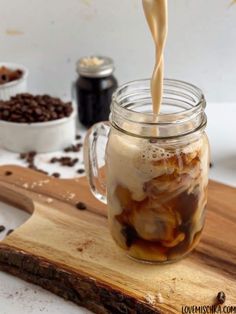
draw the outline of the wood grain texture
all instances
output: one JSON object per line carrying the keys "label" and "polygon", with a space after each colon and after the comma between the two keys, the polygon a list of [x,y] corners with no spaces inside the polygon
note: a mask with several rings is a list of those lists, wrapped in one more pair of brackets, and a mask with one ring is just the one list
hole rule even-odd
{"label": "wood grain texture", "polygon": [[[160,266],[138,263],[130,259],[114,244],[108,230],[106,215],[106,207],[97,201],[90,193],[85,179],[71,180],[60,180],[36,173],[31,170],[13,166],[0,167],[0,199],[32,213],[30,219],[11,234],[0,243],[0,268],[5,271],[37,284],[65,298],[73,301],[97,313],[181,313],[181,305],[213,305],[218,291],[225,291],[227,298],[227,305],[236,305],[236,246],[235,242],[236,228],[236,189],[214,182],[210,182],[209,193],[209,200],[206,225],[201,242],[195,251],[185,259],[174,264]],[[80,201],[85,202],[88,206],[88,210],[82,211],[76,209],[75,204]],[[11,176],[4,176],[7,170],[13,171]]]}

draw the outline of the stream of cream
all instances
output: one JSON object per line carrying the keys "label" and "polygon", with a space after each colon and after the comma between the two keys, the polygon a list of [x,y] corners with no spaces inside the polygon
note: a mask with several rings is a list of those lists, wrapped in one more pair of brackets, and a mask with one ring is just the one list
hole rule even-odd
{"label": "stream of cream", "polygon": [[168,29],[168,17],[167,0],[143,0],[143,6],[146,18],[154,40],[156,52],[155,51],[156,59],[155,66],[151,82],[151,88],[153,108],[153,114],[159,114],[162,101],[163,91],[163,78],[164,68],[164,51]]}

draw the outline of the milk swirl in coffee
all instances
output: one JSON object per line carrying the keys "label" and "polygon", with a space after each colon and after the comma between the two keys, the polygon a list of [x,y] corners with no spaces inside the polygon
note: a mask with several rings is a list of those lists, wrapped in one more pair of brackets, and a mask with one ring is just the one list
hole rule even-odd
{"label": "milk swirl in coffee", "polygon": [[179,143],[164,148],[158,143],[151,143],[144,139],[130,137],[113,131],[110,137],[107,149],[107,165],[109,193],[108,191],[109,219],[112,235],[119,246],[128,251],[129,255],[143,260],[163,262],[178,259],[190,251],[197,244],[204,225],[204,211],[207,199],[208,157],[208,143],[205,135],[200,138],[196,138],[183,147],[179,147]]}
{"label": "milk swirl in coffee", "polygon": [[[176,260],[190,252],[197,244],[204,225],[204,212],[207,200],[208,168],[208,141],[204,131],[186,137],[168,140],[158,138],[159,132],[156,124],[156,132],[149,138],[144,134],[142,126],[136,126],[135,130],[130,126],[128,131],[138,136],[129,135],[113,128],[110,134],[106,152],[107,194],[109,210],[109,222],[112,235],[117,244],[122,248],[127,251],[128,255],[141,260],[153,262],[164,262]],[[143,0],[144,11],[156,46],[156,62],[151,83],[152,104],[154,116],[160,113],[163,90],[163,52],[165,44],[167,31],[167,0]],[[128,129],[124,126],[119,125],[120,129]]]}

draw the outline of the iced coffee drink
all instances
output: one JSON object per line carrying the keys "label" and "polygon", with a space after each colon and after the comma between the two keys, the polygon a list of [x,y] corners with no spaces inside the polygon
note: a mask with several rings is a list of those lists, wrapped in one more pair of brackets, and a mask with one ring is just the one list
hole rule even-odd
{"label": "iced coffee drink", "polygon": [[109,222],[112,235],[117,244],[131,256],[137,259],[152,262],[166,262],[176,260],[190,252],[197,244],[204,225],[204,212],[207,200],[208,168],[208,142],[205,134],[187,137],[182,142],[137,138],[112,129],[107,147],[106,156],[107,186],[109,187],[107,196],[109,211]]}
{"label": "iced coffee drink", "polygon": [[[110,123],[101,123],[96,125],[89,131],[85,143],[85,163],[91,189],[95,197],[108,205],[109,226],[113,238],[120,248],[126,251],[126,254],[136,259],[149,262],[166,263],[180,259],[196,247],[203,229],[207,199],[207,194],[209,159],[209,152],[208,141],[205,129],[207,122],[205,111],[206,102],[203,94],[197,87],[181,81],[169,80],[164,80],[164,95],[161,113],[155,116],[152,112],[152,102],[149,79],[124,84],[114,95],[111,110]],[[99,141],[102,137],[107,137],[108,141],[106,146],[105,161],[106,176],[100,176],[98,162],[101,152]]]}

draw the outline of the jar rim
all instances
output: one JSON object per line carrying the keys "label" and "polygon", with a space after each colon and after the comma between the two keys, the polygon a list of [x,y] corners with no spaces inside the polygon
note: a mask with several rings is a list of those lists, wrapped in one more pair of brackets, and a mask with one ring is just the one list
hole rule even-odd
{"label": "jar rim", "polygon": [[[150,79],[142,79],[129,82],[122,85],[117,89],[113,95],[112,100],[111,113],[110,120],[113,125],[122,130],[122,120],[127,122],[131,126],[137,124],[147,129],[156,127],[161,128],[167,128],[172,129],[173,132],[168,132],[168,136],[164,135],[154,136],[157,138],[166,138],[186,135],[203,128],[206,126],[207,119],[204,110],[206,106],[206,101],[202,91],[199,88],[192,84],[184,81],[173,79],[164,79],[163,90],[163,102],[161,106],[162,110],[167,108],[168,106],[175,109],[178,108],[178,111],[171,112],[162,112],[159,114],[154,114],[150,109],[152,104],[150,86],[151,86]],[[149,112],[143,112],[137,111],[137,108],[149,104]],[[185,125],[185,131],[174,133],[173,125],[177,125],[182,131]],[[130,127],[127,131],[130,134]]]}
{"label": "jar rim", "polygon": [[[204,96],[202,90],[193,84],[189,83],[185,81],[174,79],[165,78],[164,80],[164,84],[167,83],[176,83],[180,84],[185,87],[188,87],[195,91],[199,96],[199,100],[197,104],[193,107],[182,111],[169,114],[162,113],[158,114],[148,113],[140,113],[132,110],[123,106],[119,106],[125,110],[130,111],[139,115],[145,115],[155,117],[165,116],[166,117],[175,115],[176,116],[177,116],[181,113],[185,112],[189,112],[190,113],[194,111],[198,108],[201,107],[206,108],[206,101]],[[112,103],[116,103],[116,99],[118,98],[119,93],[121,93],[124,88],[137,84],[137,83],[148,82],[150,83],[150,79],[141,79],[139,80],[134,80],[123,84],[119,87],[116,90],[113,94],[112,99]],[[156,121],[152,123],[156,124]]]}

